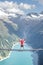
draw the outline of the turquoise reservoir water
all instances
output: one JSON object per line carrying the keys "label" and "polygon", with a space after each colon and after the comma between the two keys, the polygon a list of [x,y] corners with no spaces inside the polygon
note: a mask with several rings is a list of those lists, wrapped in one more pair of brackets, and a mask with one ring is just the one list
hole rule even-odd
{"label": "turquoise reservoir water", "polygon": [[[19,51],[21,52],[17,51],[12,51],[12,52],[9,58],[5,59],[7,60],[0,61],[0,65],[37,65],[37,63],[36,59],[39,60],[36,58],[34,58],[38,55],[37,54],[29,51],[30,52],[26,51]],[[17,44],[14,48],[20,49],[19,48],[21,49],[19,44]],[[29,47],[25,44],[24,48],[27,49],[28,48],[32,48],[30,47]]]}

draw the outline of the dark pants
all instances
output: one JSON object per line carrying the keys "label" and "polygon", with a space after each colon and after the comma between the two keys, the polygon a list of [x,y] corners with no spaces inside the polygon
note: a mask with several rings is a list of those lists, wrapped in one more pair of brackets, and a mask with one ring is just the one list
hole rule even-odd
{"label": "dark pants", "polygon": [[23,47],[23,45],[20,46]]}

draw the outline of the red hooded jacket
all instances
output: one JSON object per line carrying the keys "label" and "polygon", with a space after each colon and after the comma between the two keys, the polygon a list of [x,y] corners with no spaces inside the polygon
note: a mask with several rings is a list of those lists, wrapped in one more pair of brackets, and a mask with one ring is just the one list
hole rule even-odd
{"label": "red hooded jacket", "polygon": [[21,45],[24,45],[24,39],[21,39],[20,42]]}

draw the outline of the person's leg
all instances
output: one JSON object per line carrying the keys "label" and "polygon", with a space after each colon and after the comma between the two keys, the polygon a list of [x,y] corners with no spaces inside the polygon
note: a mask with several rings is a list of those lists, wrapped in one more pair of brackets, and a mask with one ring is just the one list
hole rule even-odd
{"label": "person's leg", "polygon": [[24,49],[24,45],[21,45],[22,49]]}
{"label": "person's leg", "polygon": [[24,45],[20,45],[20,49],[24,49]]}
{"label": "person's leg", "polygon": [[23,44],[23,48],[24,50],[24,46]]}

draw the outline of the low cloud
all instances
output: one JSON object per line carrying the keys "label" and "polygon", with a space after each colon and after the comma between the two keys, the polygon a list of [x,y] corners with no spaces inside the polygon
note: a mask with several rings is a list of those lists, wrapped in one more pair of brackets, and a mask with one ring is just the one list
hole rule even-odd
{"label": "low cloud", "polygon": [[35,8],[35,7],[34,3],[33,5],[31,5],[24,3],[19,3],[19,4],[15,2],[11,1],[12,2],[7,1],[1,2],[0,0],[0,16],[5,16],[3,15],[8,16],[18,17],[17,16],[17,14],[24,15],[25,14],[25,10],[31,9]]}
{"label": "low cloud", "polygon": [[20,3],[19,7],[20,6],[22,8],[27,10],[28,9],[34,9],[35,7],[35,5],[30,5],[25,3],[24,5],[24,3]]}

